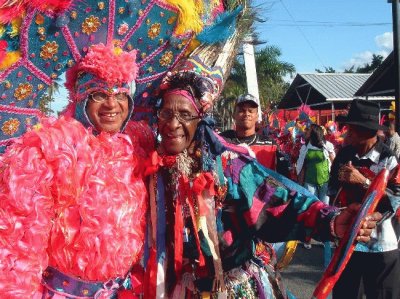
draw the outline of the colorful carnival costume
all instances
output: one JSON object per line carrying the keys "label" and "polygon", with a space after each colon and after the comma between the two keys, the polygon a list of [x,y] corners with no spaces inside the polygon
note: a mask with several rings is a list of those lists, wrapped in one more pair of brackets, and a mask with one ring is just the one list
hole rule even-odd
{"label": "colorful carnival costume", "polygon": [[265,241],[272,242],[310,237],[330,239],[330,221],[336,212],[335,208],[327,206],[301,187],[284,177],[263,167],[246,154],[245,148],[225,143],[222,138],[213,133],[211,120],[207,116],[208,108],[218,93],[221,77],[218,69],[207,69],[197,57],[192,57],[167,76],[161,86],[165,94],[176,94],[188,96],[188,101],[192,101],[202,118],[198,125],[197,132],[198,147],[193,156],[186,151],[172,156],[153,152],[152,163],[147,170],[150,175],[150,213],[151,221],[146,267],[147,275],[147,298],[287,298],[276,268],[273,251]]}
{"label": "colorful carnival costume", "polygon": [[[91,46],[86,54],[67,74],[67,83],[70,93],[70,103],[64,115],[58,120],[42,118],[40,124],[14,142],[1,157],[0,198],[1,202],[0,257],[1,261],[0,298],[112,298],[119,291],[132,288],[131,270],[139,261],[143,248],[145,233],[145,213],[147,205],[147,192],[140,173],[138,139],[131,140],[126,134],[97,131],[87,113],[88,102],[95,93],[111,93],[113,97],[126,93],[128,111],[125,122],[121,123],[120,131],[124,130],[133,109],[133,100],[128,94],[130,90],[129,83],[137,76],[136,51],[126,52],[117,47],[100,44]],[[122,61],[126,65],[118,68]],[[109,111],[111,119],[115,113]]]}
{"label": "colorful carnival costume", "polygon": [[200,43],[209,44],[226,40],[235,28],[235,20],[240,11],[240,7],[234,10],[237,5],[231,5],[233,11],[225,10],[222,0],[206,0],[202,1],[192,0],[179,1],[175,0],[110,0],[106,1],[90,0],[64,0],[60,1],[48,0],[18,0],[0,2],[0,152],[3,152],[6,146],[36,123],[41,114],[40,109],[44,102],[47,89],[69,68],[86,55],[89,47],[101,43],[105,45],[115,44],[125,51],[137,50],[138,77],[136,81],[135,108],[135,119],[149,120],[152,116],[158,85],[167,72],[183,57],[187,55]]}
{"label": "colorful carnival costume", "polygon": [[70,119],[62,118],[56,121],[42,121],[42,128],[27,133],[12,146],[7,151],[0,159],[1,166],[0,191],[1,208],[0,253],[1,262],[0,281],[0,298],[42,298],[42,294],[46,294],[44,298],[63,298],[69,295],[91,298],[96,295],[100,298],[109,298],[123,284],[130,269],[137,262],[142,249],[144,234],[144,211],[146,207],[146,190],[142,180],[135,175],[138,164],[138,158],[135,154],[135,149],[127,136],[118,134],[111,136],[105,133],[95,136],[80,123]]}
{"label": "colorful carnival costume", "polygon": [[[0,298],[7,298],[83,298],[113,298],[117,291],[136,287],[135,280],[129,278],[130,269],[137,263],[144,239],[143,215],[146,211],[145,190],[138,172],[138,159],[147,154],[136,145],[146,143],[151,151],[153,139],[145,124],[132,122],[124,123],[126,135],[118,134],[110,135],[96,131],[86,112],[87,97],[100,87],[103,93],[113,96],[135,90],[135,118],[147,120],[151,117],[159,83],[165,74],[200,43],[207,44],[226,40],[234,29],[235,20],[241,10],[233,1],[227,1],[231,10],[226,10],[222,0],[188,1],[164,0],[116,0],[102,1],[94,0],[36,1],[18,0],[1,2],[0,10],[0,151],[10,146],[1,158],[1,187],[0,268]],[[44,119],[35,127],[41,116],[40,110],[45,92],[66,70],[71,100],[62,118],[56,121]],[[136,86],[128,86],[128,73],[135,79]],[[129,117],[134,105],[129,101]],[[96,70],[89,68],[94,62]]]}

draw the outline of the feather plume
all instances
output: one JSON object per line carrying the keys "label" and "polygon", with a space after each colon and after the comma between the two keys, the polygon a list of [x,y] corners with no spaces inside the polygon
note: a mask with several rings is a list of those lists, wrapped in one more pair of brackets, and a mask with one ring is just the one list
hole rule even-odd
{"label": "feather plume", "polygon": [[236,19],[242,10],[242,6],[238,6],[234,11],[230,12],[226,12],[218,16],[215,21],[213,25],[204,29],[196,38],[202,43],[209,44],[220,42],[225,42],[234,33],[236,26]]}
{"label": "feather plume", "polygon": [[203,28],[204,24],[201,18],[204,8],[202,1],[190,0],[184,0],[186,1],[178,0],[164,0],[169,4],[176,8],[179,12],[179,14],[175,31],[175,35],[180,35],[192,31],[199,34]]}

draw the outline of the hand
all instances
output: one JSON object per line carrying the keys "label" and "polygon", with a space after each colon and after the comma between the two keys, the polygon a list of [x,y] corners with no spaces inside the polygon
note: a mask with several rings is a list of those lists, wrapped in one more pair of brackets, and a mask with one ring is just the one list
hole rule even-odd
{"label": "hand", "polygon": [[[336,216],[334,226],[336,235],[340,238],[344,236],[346,232],[349,228],[354,218],[357,214],[362,204],[357,203],[353,203],[343,210],[340,214]],[[382,214],[378,212],[374,212],[373,214],[368,215],[362,220],[362,224],[360,229],[357,235],[357,241],[362,242],[369,242],[372,231],[376,226],[376,223],[382,218]]]}
{"label": "hand", "polygon": [[343,183],[354,184],[362,185],[366,180],[366,177],[361,174],[352,164],[350,160],[346,165],[341,166],[338,172],[338,180]]}

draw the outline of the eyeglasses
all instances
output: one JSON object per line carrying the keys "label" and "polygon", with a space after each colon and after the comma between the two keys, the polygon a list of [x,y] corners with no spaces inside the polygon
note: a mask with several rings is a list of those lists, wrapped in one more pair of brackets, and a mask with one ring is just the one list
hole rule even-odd
{"label": "eyeglasses", "polygon": [[179,122],[190,122],[196,119],[197,119],[201,118],[198,116],[192,115],[188,112],[174,112],[171,110],[159,110],[157,113],[158,118],[163,121],[168,121],[176,117]]}
{"label": "eyeglasses", "polygon": [[125,102],[128,100],[128,96],[124,93],[108,94],[109,93],[100,92],[97,92],[90,94],[90,98],[95,102],[100,103],[102,103],[109,99],[111,96],[119,102]]}

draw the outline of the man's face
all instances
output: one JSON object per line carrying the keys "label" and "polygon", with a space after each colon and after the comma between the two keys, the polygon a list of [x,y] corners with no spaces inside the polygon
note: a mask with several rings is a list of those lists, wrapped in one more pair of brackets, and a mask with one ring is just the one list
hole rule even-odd
{"label": "man's face", "polygon": [[[181,153],[186,149],[190,150],[193,143],[193,139],[199,122],[199,118],[193,118],[195,119],[185,121],[182,117],[189,119],[191,117],[198,117],[198,113],[192,103],[182,95],[170,94],[163,98],[163,102],[162,107],[159,112],[158,125],[159,132],[162,138],[161,147],[165,154],[174,155]],[[165,119],[160,116],[165,115],[172,115],[171,119]],[[178,113],[180,116],[176,117]]]}
{"label": "man's face", "polygon": [[345,140],[346,144],[351,145],[355,147],[357,147],[365,145],[371,138],[376,137],[376,132],[371,131],[360,126],[354,125],[349,124],[348,127],[347,134]]}
{"label": "man's face", "polygon": [[385,135],[389,137],[392,137],[395,133],[396,132],[395,129],[395,125],[394,123],[390,123],[389,127],[388,125],[388,129],[389,130],[385,131]]}
{"label": "man's face", "polygon": [[238,105],[237,104],[234,115],[234,119],[236,124],[236,128],[244,130],[255,129],[255,126],[258,119],[258,109],[254,104],[248,103],[243,103]]}
{"label": "man's face", "polygon": [[129,99],[127,95],[123,93],[119,94],[110,94],[103,92],[96,92],[90,95],[86,107],[86,111],[89,118],[91,122],[97,131],[100,132],[105,131],[103,132],[115,133],[120,131],[123,124],[127,118],[129,113]]}

